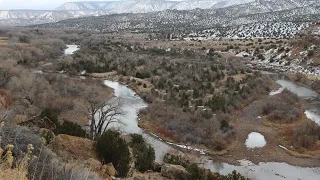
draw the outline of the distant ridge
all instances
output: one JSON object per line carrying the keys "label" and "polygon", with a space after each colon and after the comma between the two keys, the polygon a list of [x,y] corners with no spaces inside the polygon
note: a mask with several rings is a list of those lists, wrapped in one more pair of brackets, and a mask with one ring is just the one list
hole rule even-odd
{"label": "distant ridge", "polygon": [[[16,26],[38,24],[55,22],[67,19],[92,16],[98,16],[111,14],[132,13],[145,13],[168,10],[190,10],[199,8],[212,10],[221,9],[218,13],[224,13],[223,11],[230,8],[235,10],[234,14],[252,14],[266,12],[280,11],[309,6],[315,4],[319,4],[320,0],[187,0],[183,1],[153,0],[128,0],[118,1],[102,1],[68,2],[53,10],[48,11],[30,10],[0,10],[0,25],[9,25]],[[241,9],[241,11],[236,11],[236,9]]]}

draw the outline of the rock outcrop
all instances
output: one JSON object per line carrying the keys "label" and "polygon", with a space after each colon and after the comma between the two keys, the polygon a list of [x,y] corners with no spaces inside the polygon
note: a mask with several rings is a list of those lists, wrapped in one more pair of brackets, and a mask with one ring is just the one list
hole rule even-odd
{"label": "rock outcrop", "polygon": [[53,148],[54,152],[65,160],[67,161],[78,160],[76,161],[83,160],[87,160],[91,158],[97,160],[98,160],[98,157],[96,153],[96,142],[86,138],[82,138],[61,134],[57,136],[56,136],[54,141],[53,144]]}
{"label": "rock outcrop", "polygon": [[92,170],[92,171],[99,172],[101,170],[102,164],[101,165],[100,161],[97,160],[92,158],[90,158],[82,162],[82,165],[85,165],[83,166]]}
{"label": "rock outcrop", "polygon": [[[86,168],[90,169],[96,173],[100,176],[106,179],[115,179],[117,172],[115,168],[112,163],[107,164],[102,166],[101,162],[100,162],[96,153],[96,142],[86,138],[77,137],[61,134],[54,138],[54,140],[52,144],[54,152],[61,157],[66,161],[71,162],[75,162],[79,163]],[[44,129],[42,133],[45,133]]]}
{"label": "rock outcrop", "polygon": [[102,166],[102,169],[103,175],[107,175],[106,174],[112,177],[115,177],[117,174],[117,172],[112,163],[108,163],[108,164]]}
{"label": "rock outcrop", "polygon": [[162,166],[161,170],[161,174],[164,178],[165,177],[169,179],[172,179],[187,180],[189,176],[189,174],[183,166],[177,165],[166,164]]}

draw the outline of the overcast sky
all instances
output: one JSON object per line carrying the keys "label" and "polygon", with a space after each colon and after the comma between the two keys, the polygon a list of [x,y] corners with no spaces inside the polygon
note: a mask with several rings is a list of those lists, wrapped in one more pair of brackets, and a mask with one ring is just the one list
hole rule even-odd
{"label": "overcast sky", "polygon": [[[41,10],[39,9],[45,10],[49,10],[54,9],[59,6],[66,2],[77,1],[91,1],[89,0],[0,0],[0,10],[4,10],[21,9],[30,9]],[[107,0],[90,0],[93,1],[109,1]]]}

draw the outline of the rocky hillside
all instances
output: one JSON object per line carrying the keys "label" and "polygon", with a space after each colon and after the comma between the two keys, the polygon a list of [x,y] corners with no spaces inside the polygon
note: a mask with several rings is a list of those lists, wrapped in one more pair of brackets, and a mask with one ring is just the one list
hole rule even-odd
{"label": "rocky hillside", "polygon": [[[316,21],[320,18],[320,4],[317,2],[310,5],[287,10],[272,12],[265,8],[247,5],[234,6],[226,8],[203,10],[199,9],[187,11],[171,10],[141,14],[118,14],[95,17],[89,17],[66,20],[55,23],[40,25],[35,27],[56,28],[89,29],[103,31],[117,31],[121,30],[144,31],[148,30],[155,31],[175,32],[181,37],[186,37],[195,36],[208,38],[223,37],[269,37],[292,36],[301,30],[309,26],[309,23]],[[248,7],[252,7],[253,11],[247,11]]]}
{"label": "rocky hillside", "polygon": [[[11,25],[29,25],[56,22],[62,20],[76,18],[80,17],[97,16],[112,14],[131,13],[145,13],[152,12],[157,15],[162,10],[168,16],[160,19],[167,22],[166,18],[169,18],[174,21],[182,22],[181,18],[187,18],[183,15],[186,12],[178,13],[178,17],[169,12],[175,12],[175,10],[195,10],[190,14],[190,18],[186,19],[190,23],[189,19],[195,17],[194,21],[199,21],[199,23],[208,22],[208,24],[212,24],[213,19],[224,24],[230,21],[238,23],[248,22],[252,21],[250,18],[254,13],[260,16],[261,13],[272,13],[278,17],[279,12],[284,12],[286,18],[289,17],[291,21],[293,16],[304,15],[300,18],[298,17],[294,17],[295,20],[300,20],[311,19],[315,17],[303,17],[306,15],[311,15],[319,13],[316,7],[319,5],[319,0],[311,0],[307,1],[299,0],[282,0],[278,1],[274,0],[269,1],[259,0],[247,0],[243,1],[237,0],[193,0],[177,1],[155,0],[127,0],[123,1],[117,1],[77,2],[68,2],[59,7],[54,10],[44,11],[22,10],[0,10],[0,24]],[[199,14],[204,17],[200,20],[194,12],[202,10],[199,9],[208,9],[204,12],[208,12],[210,16]],[[220,20],[225,14],[232,15],[230,20]],[[240,19],[234,18],[234,17],[244,16]],[[151,20],[147,14],[145,18]],[[298,13],[295,11],[305,11]],[[137,17],[134,15],[128,15],[130,16]],[[132,23],[136,24],[139,22],[134,22]],[[164,11],[166,10],[173,10],[171,11]],[[249,15],[250,17],[245,17]],[[264,20],[268,18],[263,18]],[[270,20],[275,20],[271,18]]]}
{"label": "rocky hillside", "polygon": [[254,64],[259,67],[262,67],[268,69],[275,69],[281,72],[290,72],[288,73],[297,72],[303,74],[319,76],[320,74],[320,45],[320,38],[319,34],[312,34],[319,32],[319,25],[314,25],[309,28],[295,39],[290,41],[286,44],[282,46],[274,47],[267,47],[261,52],[255,53]]}

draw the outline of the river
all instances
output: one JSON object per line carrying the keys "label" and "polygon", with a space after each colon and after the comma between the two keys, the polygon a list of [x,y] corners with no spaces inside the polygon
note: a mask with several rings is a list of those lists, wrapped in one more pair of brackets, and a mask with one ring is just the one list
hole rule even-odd
{"label": "river", "polygon": [[156,156],[156,161],[162,161],[164,154],[172,148],[169,145],[162,141],[157,138],[153,137],[147,133],[145,133],[142,129],[138,127],[138,116],[139,110],[143,109],[148,105],[138,96],[136,94],[133,90],[129,89],[128,87],[117,82],[113,82],[105,79],[104,84],[114,89],[115,97],[110,100],[112,104],[112,102],[120,102],[122,111],[124,112],[124,115],[119,118],[123,124],[113,125],[113,128],[118,128],[124,133],[128,134],[133,133],[142,134],[145,139],[154,147]]}
{"label": "river", "polygon": [[[236,170],[242,174],[247,176],[250,178],[254,178],[264,180],[270,180],[297,179],[313,180],[320,179],[320,168],[305,168],[293,166],[283,163],[268,162],[266,163],[260,163],[256,165],[247,160],[241,160],[239,165],[237,166],[225,163],[210,161],[199,161],[199,163],[203,163],[204,167],[208,168],[214,172],[218,172],[225,175],[232,172],[234,170]],[[115,128],[119,128],[124,133],[135,133],[142,134],[145,139],[154,147],[156,156],[156,161],[161,161],[165,153],[174,148],[179,148],[179,146],[173,144],[169,144],[161,140],[161,139],[150,134],[138,127],[138,115],[139,111],[148,105],[132,90],[126,86],[116,82],[105,80],[104,84],[114,89],[115,97],[110,100],[112,102],[119,101],[122,105],[121,109],[125,114],[120,118],[124,125],[116,125]],[[275,82],[282,86],[282,89],[286,88],[301,97],[308,100],[311,104],[310,109],[305,112],[309,117],[313,117],[315,121],[319,121],[319,94],[307,88],[295,84],[285,79],[279,79]],[[281,93],[281,89],[277,91]]]}
{"label": "river", "polygon": [[320,94],[315,91],[307,87],[300,85],[297,84],[285,78],[284,76],[276,74],[270,74],[269,72],[268,76],[269,75],[276,79],[275,81],[277,84],[281,86],[278,90],[271,92],[270,95],[274,95],[280,93],[285,89],[286,89],[297,95],[299,97],[307,101],[308,102],[308,106],[306,111],[305,112],[306,116],[310,119],[312,120],[320,126]]}
{"label": "river", "polygon": [[[288,179],[311,179],[309,180],[319,179],[320,175],[320,168],[303,168],[289,165],[285,163],[273,163],[275,162],[261,163],[256,165],[246,160],[239,161],[241,165],[239,166],[231,165],[227,163],[216,162],[210,161],[204,161],[202,162],[206,168],[208,168],[214,172],[218,172],[222,174],[226,174],[231,173],[234,169],[241,173],[248,176],[248,177],[268,180],[270,179],[279,180],[285,177]],[[138,127],[138,113],[140,109],[147,107],[146,103],[130,89],[128,87],[117,82],[113,82],[105,79],[104,84],[114,89],[115,93],[115,97],[109,101],[119,101],[123,104],[122,108],[125,114],[121,119],[126,125],[119,125],[120,130],[126,133],[135,133],[142,134],[150,144],[154,147],[156,155],[156,161],[160,161],[165,153],[175,145],[169,145],[155,137],[148,134]]]}

